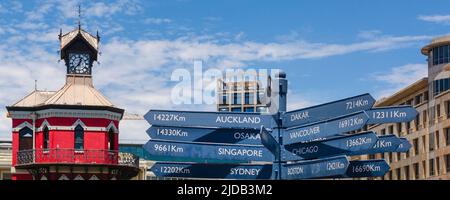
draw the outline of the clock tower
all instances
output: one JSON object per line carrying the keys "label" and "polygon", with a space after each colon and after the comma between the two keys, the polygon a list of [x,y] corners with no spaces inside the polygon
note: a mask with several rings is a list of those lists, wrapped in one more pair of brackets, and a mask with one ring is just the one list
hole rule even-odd
{"label": "clock tower", "polygon": [[89,33],[85,31],[79,26],[78,29],[76,29],[63,35],[61,30],[59,37],[60,43],[61,59],[65,61],[65,64],[67,68],[67,75],[84,76],[90,76],[92,72],[92,66],[94,61],[97,61],[98,49],[98,45],[100,38],[98,34],[94,36]]}
{"label": "clock tower", "polygon": [[123,116],[124,110],[116,106],[93,86],[92,73],[93,62],[97,61],[99,38],[98,33],[94,36],[82,29],[80,25],[64,35],[61,30],[59,36],[61,58],[65,63],[67,69],[66,82],[59,91],[49,91],[35,90],[7,108],[8,112],[7,116],[12,119],[12,151],[13,155],[11,173],[14,180],[93,180],[130,179],[139,173],[139,160],[137,156],[119,151],[119,123]]}

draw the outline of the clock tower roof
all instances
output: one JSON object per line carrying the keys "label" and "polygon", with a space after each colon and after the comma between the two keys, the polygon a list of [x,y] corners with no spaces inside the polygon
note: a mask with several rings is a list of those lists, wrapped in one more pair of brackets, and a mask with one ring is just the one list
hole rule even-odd
{"label": "clock tower roof", "polygon": [[62,30],[61,29],[59,37],[60,43],[61,59],[64,59],[66,56],[66,50],[74,43],[81,40],[82,41],[92,50],[95,54],[94,60],[97,60],[96,54],[98,53],[98,47],[100,39],[100,38],[97,31],[97,33],[96,37],[86,31],[78,27],[78,28],[69,32],[65,34],[62,34]]}

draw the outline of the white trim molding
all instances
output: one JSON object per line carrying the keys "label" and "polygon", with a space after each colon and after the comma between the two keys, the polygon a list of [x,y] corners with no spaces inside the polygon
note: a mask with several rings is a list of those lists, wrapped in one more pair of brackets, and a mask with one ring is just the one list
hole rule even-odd
{"label": "white trim molding", "polygon": [[33,129],[32,123],[31,125],[29,122],[25,121],[24,122],[20,124],[12,129],[13,132],[19,132],[22,128],[27,127],[31,129],[32,131]]}
{"label": "white trim molding", "polygon": [[[46,109],[37,111],[36,110],[37,118],[38,119],[53,117],[63,117],[86,118],[104,118],[112,120],[120,120],[122,116],[121,114],[109,111],[101,110],[81,110],[75,109],[77,110],[71,109]],[[32,111],[10,111],[9,116],[14,119],[31,119],[31,115]]]}

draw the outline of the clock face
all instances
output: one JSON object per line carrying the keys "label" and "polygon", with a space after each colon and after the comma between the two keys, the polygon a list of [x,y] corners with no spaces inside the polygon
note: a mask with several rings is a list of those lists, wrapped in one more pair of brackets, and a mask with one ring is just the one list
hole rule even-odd
{"label": "clock face", "polygon": [[89,55],[90,54],[69,54],[69,72],[71,73],[82,74],[86,74],[90,73],[89,62],[90,64]]}

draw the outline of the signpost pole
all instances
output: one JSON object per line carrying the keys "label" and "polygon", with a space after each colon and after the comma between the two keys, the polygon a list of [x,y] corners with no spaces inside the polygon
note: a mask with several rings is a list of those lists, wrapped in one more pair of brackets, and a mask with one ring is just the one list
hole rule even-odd
{"label": "signpost pole", "polygon": [[[285,112],[286,112],[287,108],[287,91],[288,83],[286,77],[286,73],[282,71],[278,71],[275,75],[275,84],[271,84],[273,88],[274,95],[270,95],[272,96],[271,103],[271,105],[275,104],[278,108],[277,109],[277,121],[276,119],[278,136],[277,138],[278,142],[282,147],[282,141],[283,141],[282,137],[283,133],[282,134],[283,129],[281,128],[282,126],[282,117]],[[279,154],[274,162],[278,164],[278,173],[276,179],[280,180],[283,178],[281,177],[282,171],[282,160],[281,162],[282,155],[282,151],[279,151]]]}

